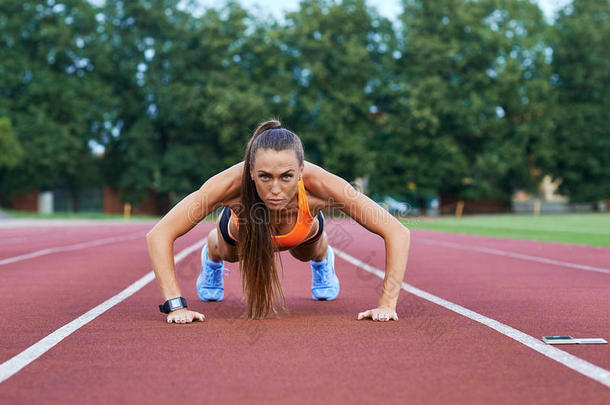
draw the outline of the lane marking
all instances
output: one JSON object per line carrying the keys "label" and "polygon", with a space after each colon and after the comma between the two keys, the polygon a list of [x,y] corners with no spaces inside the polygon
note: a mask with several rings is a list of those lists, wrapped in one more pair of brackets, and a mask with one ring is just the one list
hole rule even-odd
{"label": "lane marking", "polygon": [[456,243],[424,238],[417,238],[418,241],[421,241],[426,244],[430,244],[444,246],[458,249],[474,251],[490,254],[515,258],[525,260],[560,266],[582,270],[598,272],[605,274],[610,274],[610,269],[567,262],[551,259],[512,252],[498,249],[481,247],[466,246]]}
{"label": "lane marking", "polygon": [[[493,319],[487,317],[459,305],[446,300],[419,289],[409,284],[403,282],[401,286],[404,290],[426,300],[434,303],[457,313],[491,328],[542,354],[583,375],[597,381],[610,388],[610,371],[595,365],[566,352],[549,345],[527,334]],[[385,272],[357,259],[350,255],[333,247],[334,252],[343,259],[383,279],[385,276]]]}
{"label": "lane marking", "polygon": [[106,238],[64,246],[48,248],[0,260],[0,266],[16,262],[46,255],[55,253],[75,250],[123,241],[135,239],[145,236],[145,233],[140,232],[128,234],[123,236]]}
{"label": "lane marking", "polygon": [[[460,224],[442,224],[455,228],[464,227],[462,226],[486,229],[499,229],[497,228],[505,229],[529,231],[555,232],[559,232],[583,234],[589,234],[610,235],[610,231],[605,231],[597,229],[576,228],[560,227],[534,227],[525,225],[497,224],[485,224],[470,222],[460,222]],[[432,225],[435,220],[429,220]]]}
{"label": "lane marking", "polygon": [[[0,383],[6,380],[56,345],[68,336],[103,313],[121,302],[138,291],[156,278],[153,270],[116,295],[105,301],[69,323],[63,326],[10,359],[0,365]],[[174,256],[174,259],[176,264],[182,260],[191,253],[202,247],[207,242],[207,237],[186,248]]]}
{"label": "lane marking", "polygon": [[[64,227],[81,227],[106,225],[115,226],[126,225],[126,221],[122,219],[87,220],[83,219],[18,219],[13,218],[9,219],[0,219],[0,229],[7,229],[30,228],[34,227],[41,228]],[[133,224],[147,224],[154,225],[155,221],[151,219],[137,219],[132,217],[129,221]]]}

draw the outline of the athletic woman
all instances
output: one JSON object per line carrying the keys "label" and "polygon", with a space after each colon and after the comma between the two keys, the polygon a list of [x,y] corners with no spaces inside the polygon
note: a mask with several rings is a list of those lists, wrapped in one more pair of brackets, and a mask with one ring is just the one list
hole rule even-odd
{"label": "athletic woman", "polygon": [[147,244],[153,268],[165,302],[159,309],[167,315],[167,323],[186,323],[205,319],[203,314],[188,309],[177,282],[173,257],[173,244],[176,239],[187,232],[214,210],[224,207],[216,227],[208,235],[207,243],[202,250],[202,269],[196,285],[199,298],[204,301],[222,301],[224,293],[223,269],[224,261],[240,263],[243,294],[247,306],[246,315],[248,319],[264,318],[271,313],[277,314],[277,306],[287,310],[275,262],[275,252],[287,250],[300,261],[310,261],[312,272],[312,298],[316,300],[334,300],[339,292],[339,281],[334,270],[334,254],[324,230],[323,209],[338,208],[367,229],[384,238],[386,251],[386,269],[382,291],[377,307],[358,314],[358,319],[371,319],[377,321],[398,320],[396,305],[406,267],[410,238],[409,230],[371,199],[356,190],[345,180],[304,159],[303,147],[297,135],[282,127],[278,121],[272,120],[260,124],[248,143],[243,161],[210,178],[196,191],[187,196],[168,212],[147,234]]}

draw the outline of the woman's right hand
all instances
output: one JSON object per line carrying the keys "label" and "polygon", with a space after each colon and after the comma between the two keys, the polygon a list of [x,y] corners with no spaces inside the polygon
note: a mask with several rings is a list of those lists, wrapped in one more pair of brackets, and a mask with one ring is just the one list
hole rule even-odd
{"label": "woman's right hand", "polygon": [[201,321],[205,321],[205,317],[203,314],[193,311],[191,311],[186,308],[183,308],[170,312],[167,317],[167,322],[170,323],[174,322],[175,323],[190,323],[197,320]]}

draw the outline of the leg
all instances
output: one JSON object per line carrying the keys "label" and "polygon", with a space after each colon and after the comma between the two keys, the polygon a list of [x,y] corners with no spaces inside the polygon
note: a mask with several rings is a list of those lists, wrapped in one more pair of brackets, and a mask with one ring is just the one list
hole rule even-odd
{"label": "leg", "polygon": [[310,265],[312,272],[312,298],[315,300],[332,300],[336,298],[340,289],[339,281],[334,270],[334,254],[332,249],[328,244],[328,238],[324,231],[318,240],[308,245],[303,245],[292,248],[289,252],[297,259],[303,261],[310,261]]}
{"label": "leg", "polygon": [[299,245],[294,247],[289,250],[293,257],[294,257],[301,261],[308,261],[312,260],[317,261],[321,261],[326,259],[327,255],[328,238],[325,230],[317,241],[310,244]]}
{"label": "leg", "polygon": [[318,229],[315,235],[310,240],[290,249],[290,253],[299,260],[304,261],[314,260],[315,261],[324,261],[327,257],[328,238],[326,232],[324,232],[324,217],[321,210],[317,215],[318,223]]}
{"label": "leg", "polygon": [[208,235],[208,259],[218,262],[225,260],[229,262],[239,262],[237,246],[230,243],[225,239],[225,235],[229,238],[228,233],[225,228],[224,236],[221,227],[228,227],[228,222],[229,218],[222,215],[217,222],[217,226]]}
{"label": "leg", "polygon": [[[208,235],[208,241],[204,246],[201,253],[202,268],[196,284],[197,291],[199,298],[203,301],[222,301],[224,297],[224,282],[223,277],[228,275],[223,266],[225,260],[232,262],[238,261],[237,247],[236,243],[227,235],[231,243],[226,241],[221,230],[221,226],[227,226],[227,218],[225,216],[217,222],[217,226]],[[230,244],[235,243],[235,245]]]}
{"label": "leg", "polygon": [[225,260],[233,263],[239,261],[238,256],[237,247],[231,245],[221,236],[219,227],[221,226],[217,222],[217,227],[208,233],[208,259],[218,262]]}

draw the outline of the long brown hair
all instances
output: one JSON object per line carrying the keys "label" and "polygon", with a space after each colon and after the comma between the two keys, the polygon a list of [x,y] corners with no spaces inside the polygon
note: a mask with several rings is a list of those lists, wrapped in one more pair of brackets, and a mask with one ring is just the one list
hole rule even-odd
{"label": "long brown hair", "polygon": [[271,236],[270,217],[269,210],[257,193],[255,183],[250,174],[250,170],[254,165],[254,159],[256,152],[260,149],[272,149],[278,151],[294,149],[300,166],[304,160],[304,154],[302,144],[298,136],[282,127],[278,120],[270,120],[260,124],[254,132],[246,147],[241,188],[241,203],[239,208],[238,253],[240,264],[243,294],[247,304],[247,308],[245,316],[249,319],[258,319],[266,317],[269,313],[278,314],[276,303],[283,311],[288,311],[277,270],[275,260],[275,244]]}

